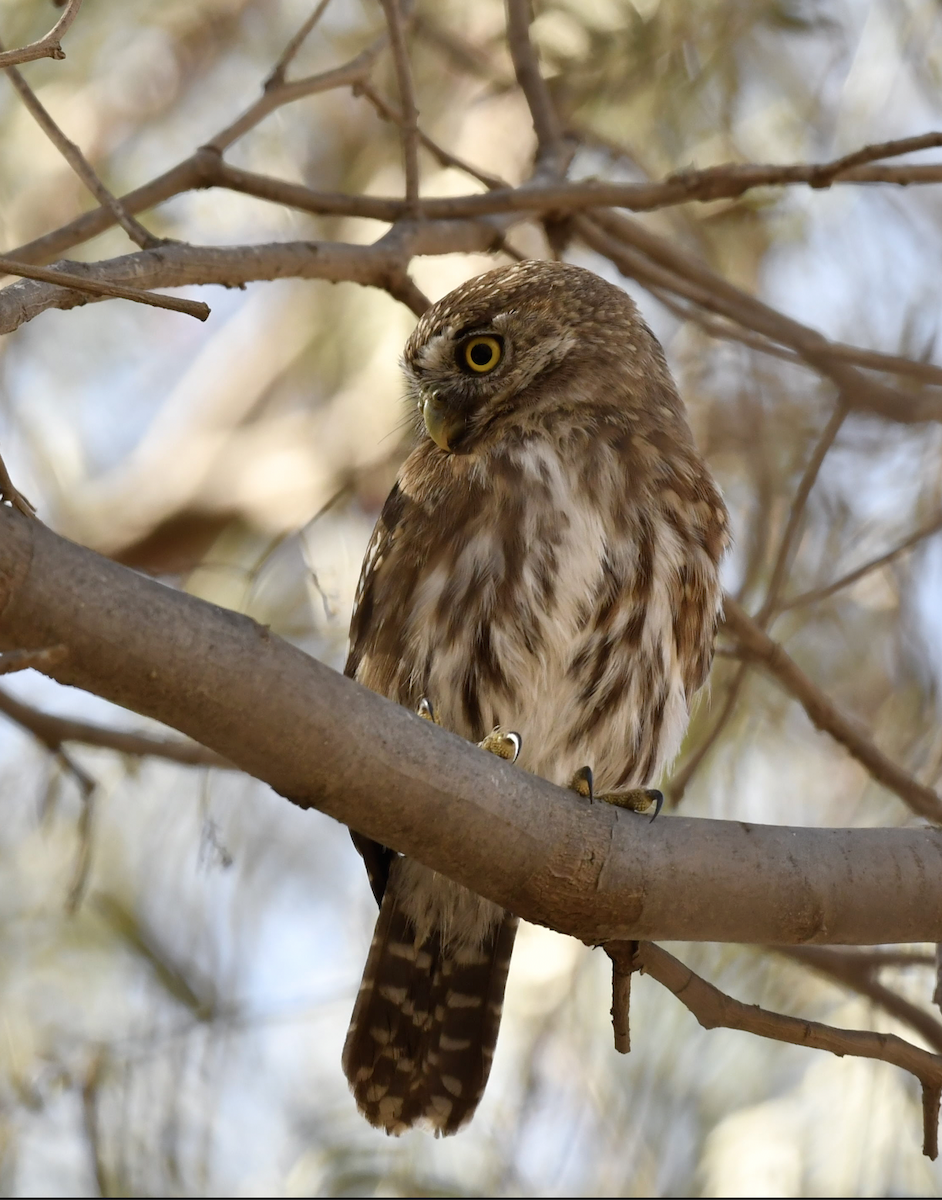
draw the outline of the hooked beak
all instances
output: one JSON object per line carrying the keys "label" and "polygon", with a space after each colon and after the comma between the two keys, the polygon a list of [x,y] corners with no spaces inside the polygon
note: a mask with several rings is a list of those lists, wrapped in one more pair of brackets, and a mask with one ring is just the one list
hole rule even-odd
{"label": "hooked beak", "polygon": [[430,437],[444,451],[451,452],[465,430],[465,419],[442,402],[437,393],[430,393],[424,395],[422,407],[423,420]]}

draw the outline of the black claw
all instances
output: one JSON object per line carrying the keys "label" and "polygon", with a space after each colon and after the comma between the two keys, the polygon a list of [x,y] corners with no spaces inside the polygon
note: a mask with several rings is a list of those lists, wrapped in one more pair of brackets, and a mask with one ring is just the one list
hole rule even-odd
{"label": "black claw", "polygon": [[427,698],[423,697],[419,702],[416,711],[417,715],[434,723],[435,719],[431,703]]}
{"label": "black claw", "polygon": [[514,743],[514,753],[513,757],[510,761],[513,763],[517,762],[522,746],[522,738],[519,733],[511,731],[505,734],[506,737]]}
{"label": "black claw", "polygon": [[645,794],[655,803],[655,810],[650,820],[652,822],[656,819],[662,808],[664,801],[663,793],[657,789],[645,789]]}

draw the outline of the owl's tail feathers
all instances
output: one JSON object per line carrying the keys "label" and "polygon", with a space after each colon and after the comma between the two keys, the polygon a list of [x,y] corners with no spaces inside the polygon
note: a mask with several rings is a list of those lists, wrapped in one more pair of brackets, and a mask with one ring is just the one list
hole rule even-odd
{"label": "owl's tail feathers", "polygon": [[509,915],[493,930],[480,949],[449,949],[443,953],[437,932],[417,947],[414,925],[397,904],[393,888],[384,897],[343,1052],[343,1067],[359,1109],[370,1123],[395,1136],[417,1124],[428,1124],[437,1135],[451,1135],[470,1119],[483,1093],[491,1067],[517,921]]}

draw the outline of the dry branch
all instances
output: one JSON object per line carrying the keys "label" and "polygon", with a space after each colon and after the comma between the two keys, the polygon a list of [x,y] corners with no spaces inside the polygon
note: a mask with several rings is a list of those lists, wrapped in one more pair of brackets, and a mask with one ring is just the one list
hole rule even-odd
{"label": "dry branch", "polygon": [[[0,691],[0,711],[53,752],[59,752],[65,743],[74,742],[113,750],[119,753],[139,757],[156,757],[187,765],[233,769],[231,762],[197,743],[127,732],[79,720],[51,715],[19,702],[4,691]],[[0,657],[0,674],[4,673],[3,662],[19,652],[30,660],[10,669],[30,667],[41,670],[52,663],[36,658],[37,653],[49,655],[49,651],[39,652],[23,652],[9,651]]]}
{"label": "dry branch", "polygon": [[[0,273],[15,275],[52,286],[56,292],[47,293],[50,302],[42,307],[70,308],[87,303],[92,296],[103,298],[121,298],[146,305],[184,313],[204,322],[210,314],[210,308],[203,302],[159,295],[145,289],[129,287],[105,278],[97,277],[87,264],[69,263],[69,270],[31,266],[0,256]],[[0,292],[0,313],[10,294],[14,292],[13,303],[16,307],[15,284]],[[21,322],[6,326],[0,315],[0,332],[9,332]],[[172,286],[158,283],[152,286]]]}
{"label": "dry branch", "polygon": [[725,627],[737,641],[745,656],[763,666],[791,696],[798,700],[816,728],[828,734],[847,749],[875,780],[897,795],[912,811],[936,823],[942,823],[942,799],[931,789],[921,784],[878,749],[865,729],[839,710],[832,700],[806,675],[788,655],[735,600],[728,596],[725,600]]}
{"label": "dry branch", "polygon": [[48,669],[49,675],[168,724],[257,777],[300,806],[319,809],[490,897],[522,916],[593,943],[617,939],[711,940],[777,944],[942,941],[942,831],[930,828],[837,830],[800,829],[673,817],[655,822],[604,804],[593,804],[499,760],[332,671],[246,618],[163,586],[71,543],[10,509],[0,509],[0,646],[67,644],[68,659]]}
{"label": "dry branch", "polygon": [[942,1083],[942,1057],[921,1049],[892,1034],[842,1029],[773,1012],[737,1001],[714,987],[660,947],[644,942],[638,948],[636,960],[638,967],[671,991],[692,1013],[704,1029],[727,1028],[740,1030],[777,1041],[829,1051],[839,1056],[850,1055],[883,1061],[900,1067],[915,1076],[922,1086],[924,1101],[924,1153],[933,1160],[937,1156],[938,1096]]}
{"label": "dry branch", "polygon": [[64,59],[65,54],[61,46],[61,40],[77,16],[82,0],[68,0],[65,10],[51,30],[42,38],[37,41],[19,49],[7,51],[0,51],[0,69],[43,58]]}

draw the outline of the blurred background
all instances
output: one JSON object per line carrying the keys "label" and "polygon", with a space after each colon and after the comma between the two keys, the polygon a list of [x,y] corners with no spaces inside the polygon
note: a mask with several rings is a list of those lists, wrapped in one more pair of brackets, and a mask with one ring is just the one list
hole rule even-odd
{"label": "blurred background", "polygon": [[[708,1033],[654,981],[634,977],[631,1055],[612,1050],[608,959],[570,939],[528,926],[518,940],[493,1078],[473,1124],[442,1142],[418,1131],[391,1141],[359,1119],[340,1070],[340,1053],[376,910],[346,830],[237,774],[75,746],[53,755],[17,724],[0,721],[0,1191],[13,1195],[480,1195],[843,1196],[938,1195],[942,1170],[920,1156],[920,1101],[914,1081],[883,1064],[836,1058],[723,1030]],[[188,289],[213,307],[208,323],[117,301],[42,315],[0,343],[0,445],[13,479],[56,531],[214,602],[245,612],[339,669],[354,588],[370,529],[404,452],[398,356],[416,318],[383,291],[289,278],[236,290]],[[569,177],[638,180],[729,161],[821,161],[874,142],[942,127],[942,6],[921,0],[538,0],[533,31],[560,113],[581,141]],[[67,59],[22,67],[42,101],[117,194],[140,185],[187,156],[245,109],[314,3],[305,0],[86,0],[65,42]],[[827,191],[762,189],[737,200],[685,205],[640,219],[699,255],[728,279],[838,341],[938,362],[941,190],[842,185]],[[697,434],[732,509],[735,544],[725,582],[752,609],[761,604],[800,477],[834,408],[833,387],[805,368],[705,331],[574,241],[564,255],[627,286],[665,346]],[[931,787],[942,777],[942,539],[928,535],[847,587],[781,610],[772,631],[832,698],[862,721],[886,753]],[[682,755],[673,800],[685,814],[807,825],[895,825],[916,821],[770,682],[723,653]],[[942,504],[942,430],[849,415],[813,488],[782,600],[817,590],[937,522]],[[419,0],[411,44],[422,129],[463,159],[514,184],[528,178],[535,147],[528,111],[513,82],[500,0]],[[326,191],[402,195],[399,133],[346,88],[281,108],[228,151],[228,162]],[[759,947],[687,945],[669,949],[736,998],[833,1024],[914,1034],[865,998]],[[0,78],[0,244],[6,251],[70,220],[93,202]],[[371,242],[386,228],[374,220],[314,217],[216,188],[178,196],[141,219],[156,234],[205,245],[312,239]],[[291,70],[300,76],[347,60],[384,26],[374,0],[333,0]],[[140,731],[146,721],[28,672],[3,680],[3,690],[37,709]],[[445,255],[413,262],[415,282],[433,299],[506,256]],[[0,0],[0,35],[9,48],[42,35],[57,14],[45,0]],[[883,968],[880,981],[928,1009],[934,973],[922,964]],[[422,154],[423,194],[466,194],[482,185]],[[544,258],[552,251],[536,222],[509,231],[512,252]],[[68,252],[93,261],[135,249],[114,230]],[[372,84],[395,104],[395,75],[384,57]]]}

